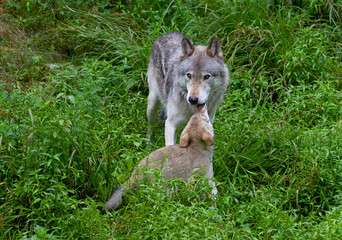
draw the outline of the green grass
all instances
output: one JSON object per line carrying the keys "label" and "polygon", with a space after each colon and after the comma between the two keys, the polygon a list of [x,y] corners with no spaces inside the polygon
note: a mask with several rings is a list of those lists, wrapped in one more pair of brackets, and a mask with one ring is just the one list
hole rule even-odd
{"label": "green grass", "polygon": [[[0,180],[0,239],[279,239],[340,239],[342,235],[342,135],[341,34],[342,2],[321,0],[309,1],[205,1],[121,1],[117,3],[110,1],[23,1],[9,0],[0,6]],[[166,182],[179,189],[172,193],[163,189],[164,179],[158,178],[154,184],[146,183],[140,190],[129,192],[124,198],[123,205],[115,212],[101,215],[98,209],[125,180],[138,161],[148,154],[146,110],[148,92],[146,74],[151,45],[161,34],[177,30],[187,35],[197,44],[207,44],[213,35],[219,36],[222,42],[224,56],[231,73],[230,87],[218,111],[214,125],[215,135],[214,170],[219,192],[218,198],[202,198],[209,188],[199,180],[190,186],[176,179]],[[155,149],[164,146],[163,123],[157,125]]]}

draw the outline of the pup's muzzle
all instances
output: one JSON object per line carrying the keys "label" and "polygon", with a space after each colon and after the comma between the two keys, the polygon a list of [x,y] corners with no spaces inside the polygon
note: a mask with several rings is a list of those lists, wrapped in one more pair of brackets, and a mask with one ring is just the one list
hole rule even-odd
{"label": "pup's muzzle", "polygon": [[201,107],[205,105],[205,103],[201,103],[203,104],[197,104],[196,107]]}

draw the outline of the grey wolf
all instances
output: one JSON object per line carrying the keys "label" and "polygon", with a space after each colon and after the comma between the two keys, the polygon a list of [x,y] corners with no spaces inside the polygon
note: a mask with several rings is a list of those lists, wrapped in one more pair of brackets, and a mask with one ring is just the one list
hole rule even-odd
{"label": "grey wolf", "polygon": [[177,130],[181,124],[186,123],[194,113],[197,105],[206,104],[208,108],[208,111],[211,123],[214,123],[215,113],[217,108],[220,104],[227,89],[229,78],[229,72],[224,62],[224,58],[222,53],[220,40],[216,37],[212,38],[209,46],[196,46],[184,35],[180,33],[168,33],[156,40],[152,47],[150,59],[148,67],[148,80],[149,90],[147,112],[147,119],[150,126],[148,136],[151,140],[153,133],[152,127],[156,122],[158,114],[159,106],[163,105],[166,113],[165,132],[165,145],[175,145],[177,138]]}
{"label": "grey wolf", "polygon": [[[117,208],[122,202],[122,196],[128,189],[140,187],[138,185],[138,180],[144,178],[144,174],[141,171],[142,168],[157,168],[161,170],[164,179],[177,178],[181,178],[187,181],[196,171],[200,171],[209,182],[213,188],[211,194],[216,196],[217,192],[214,179],[212,160],[214,145],[214,130],[209,118],[206,105],[199,105],[195,113],[190,119],[187,125],[181,135],[179,144],[164,147],[152,152],[149,156],[145,158],[136,166],[131,175],[129,180],[116,190],[111,197],[105,204],[108,211],[111,211]],[[102,212],[107,211],[103,207]],[[155,176],[149,176],[150,178]]]}

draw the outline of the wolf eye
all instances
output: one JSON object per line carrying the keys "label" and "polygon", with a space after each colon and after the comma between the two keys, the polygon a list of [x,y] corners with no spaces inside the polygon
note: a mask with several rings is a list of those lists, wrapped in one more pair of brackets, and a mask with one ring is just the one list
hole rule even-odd
{"label": "wolf eye", "polygon": [[191,73],[187,73],[186,75],[190,80],[192,76]]}
{"label": "wolf eye", "polygon": [[204,77],[205,80],[209,79],[211,77],[210,74],[206,74]]}

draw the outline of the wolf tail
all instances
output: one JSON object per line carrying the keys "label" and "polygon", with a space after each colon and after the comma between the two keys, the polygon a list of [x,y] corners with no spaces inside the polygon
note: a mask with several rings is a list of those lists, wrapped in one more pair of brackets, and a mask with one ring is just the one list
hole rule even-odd
{"label": "wolf tail", "polygon": [[101,212],[104,213],[106,212],[106,208],[108,211],[112,211],[116,209],[122,202],[122,197],[125,191],[125,189],[121,187],[120,187],[116,189],[111,197],[105,204],[105,208],[103,208],[102,207]]}

